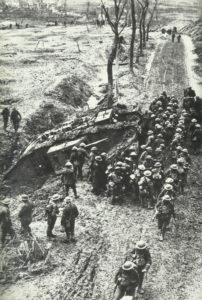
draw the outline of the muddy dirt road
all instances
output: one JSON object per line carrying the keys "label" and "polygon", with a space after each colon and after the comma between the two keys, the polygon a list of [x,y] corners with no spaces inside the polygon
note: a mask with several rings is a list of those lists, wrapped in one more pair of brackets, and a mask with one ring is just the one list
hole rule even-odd
{"label": "muddy dirt road", "polygon": [[[38,275],[29,274],[25,271],[21,271],[16,281],[12,284],[3,286],[1,299],[6,300],[42,299],[47,300],[51,299],[100,300],[107,300],[112,299],[114,276],[118,268],[123,261],[126,253],[133,248],[136,241],[141,237],[147,241],[152,255],[153,263],[145,283],[145,296],[139,296],[138,299],[163,300],[169,299],[173,300],[184,299],[191,300],[200,299],[200,283],[198,273],[199,268],[202,264],[201,246],[202,238],[200,232],[201,220],[198,216],[198,212],[202,210],[200,199],[202,191],[199,185],[202,178],[198,167],[202,162],[202,157],[192,157],[193,163],[189,176],[188,185],[184,195],[177,199],[176,208],[177,219],[176,224],[172,224],[165,241],[162,243],[158,240],[156,223],[152,221],[153,212],[145,210],[132,204],[130,199],[124,199],[122,206],[112,206],[105,197],[95,197],[91,192],[91,186],[86,182],[78,182],[79,199],[76,200],[80,213],[76,228],[76,233],[78,240],[75,245],[66,245],[61,242],[64,236],[60,231],[60,218],[58,219],[55,230],[57,235],[57,239],[49,243],[51,255],[51,269]],[[151,71],[148,75],[147,88],[150,99],[164,89],[182,98],[182,89],[189,83],[184,62],[185,44],[173,43],[165,38],[158,48],[152,64]],[[42,187],[33,193],[33,198],[37,198],[39,192],[43,194],[44,198],[38,208],[32,226],[33,233],[46,242],[46,224],[43,220],[43,208],[48,196],[56,192],[62,193],[61,181],[51,176]],[[13,208],[12,215],[14,220],[17,212]],[[16,208],[16,198],[12,203],[11,207]],[[22,289],[28,291],[26,295],[21,293]],[[164,63],[159,68],[159,61]]]}

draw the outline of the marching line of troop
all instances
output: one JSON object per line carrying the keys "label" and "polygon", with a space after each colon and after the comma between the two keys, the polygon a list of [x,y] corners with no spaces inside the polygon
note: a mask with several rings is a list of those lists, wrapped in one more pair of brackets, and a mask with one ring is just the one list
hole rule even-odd
{"label": "marching line of troop", "polygon": [[[92,185],[92,192],[97,195],[107,195],[111,200],[111,205],[122,205],[125,196],[132,196],[134,204],[138,204],[147,209],[155,209],[153,220],[157,219],[160,241],[164,240],[166,231],[172,217],[175,219],[175,212],[174,207],[177,196],[184,193],[184,189],[187,183],[187,176],[191,163],[187,145],[196,153],[201,143],[201,127],[199,123],[200,119],[193,107],[186,107],[180,110],[178,101],[174,96],[169,97],[164,91],[159,98],[155,98],[144,118],[139,138],[139,146],[133,144],[125,150],[118,149],[117,154],[113,162],[108,162],[106,152],[99,154],[97,147],[93,147],[88,155],[85,144],[81,143],[78,147],[73,147],[70,158],[66,163],[61,176],[61,181],[64,187],[65,196],[61,220],[61,224],[66,234],[65,242],[76,241],[74,234],[75,220],[79,214],[78,208],[69,196],[69,189],[73,191],[75,198],[79,198],[76,187],[77,179],[83,180],[83,165],[88,162],[89,170],[88,179]],[[135,244],[135,249],[131,251],[131,255],[127,256],[125,262],[116,275],[115,282],[114,299],[119,300],[125,295],[131,295],[133,300],[136,295],[136,291],[141,294],[144,292],[142,288],[143,280],[151,265],[151,256],[145,241],[140,240]],[[44,213],[47,219],[47,235],[49,239],[54,237],[53,230],[59,211],[58,203],[61,199],[61,195],[56,194],[51,197]],[[21,233],[31,235],[30,225],[34,206],[27,195],[22,195],[23,205],[18,215],[21,225]],[[6,198],[1,202],[0,211],[0,219],[2,235],[1,241],[4,245],[7,233],[12,237],[16,234],[13,229],[8,206],[10,201]]]}

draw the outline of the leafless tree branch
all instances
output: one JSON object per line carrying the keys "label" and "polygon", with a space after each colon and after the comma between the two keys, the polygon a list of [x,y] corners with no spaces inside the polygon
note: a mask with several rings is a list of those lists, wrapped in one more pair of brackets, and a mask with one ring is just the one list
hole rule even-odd
{"label": "leafless tree branch", "polygon": [[125,7],[127,3],[127,0],[125,0],[122,7],[121,11],[118,18],[118,22],[119,22],[123,14]]}

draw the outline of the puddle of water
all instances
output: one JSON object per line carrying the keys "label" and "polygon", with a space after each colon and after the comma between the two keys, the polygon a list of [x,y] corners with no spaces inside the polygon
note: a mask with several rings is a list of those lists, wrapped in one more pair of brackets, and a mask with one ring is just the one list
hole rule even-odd
{"label": "puddle of water", "polygon": [[201,78],[195,73],[194,69],[197,65],[196,58],[197,60],[198,56],[195,52],[194,54],[195,47],[190,36],[184,35],[183,34],[182,39],[185,45],[185,61],[187,69],[187,72],[189,80],[189,84],[195,91],[197,95],[197,96],[202,97],[202,89]]}

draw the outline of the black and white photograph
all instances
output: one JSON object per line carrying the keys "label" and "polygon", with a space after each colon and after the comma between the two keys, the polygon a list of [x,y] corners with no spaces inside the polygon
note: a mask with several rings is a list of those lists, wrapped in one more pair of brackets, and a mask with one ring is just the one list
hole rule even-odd
{"label": "black and white photograph", "polygon": [[202,300],[202,0],[0,0],[0,300]]}

